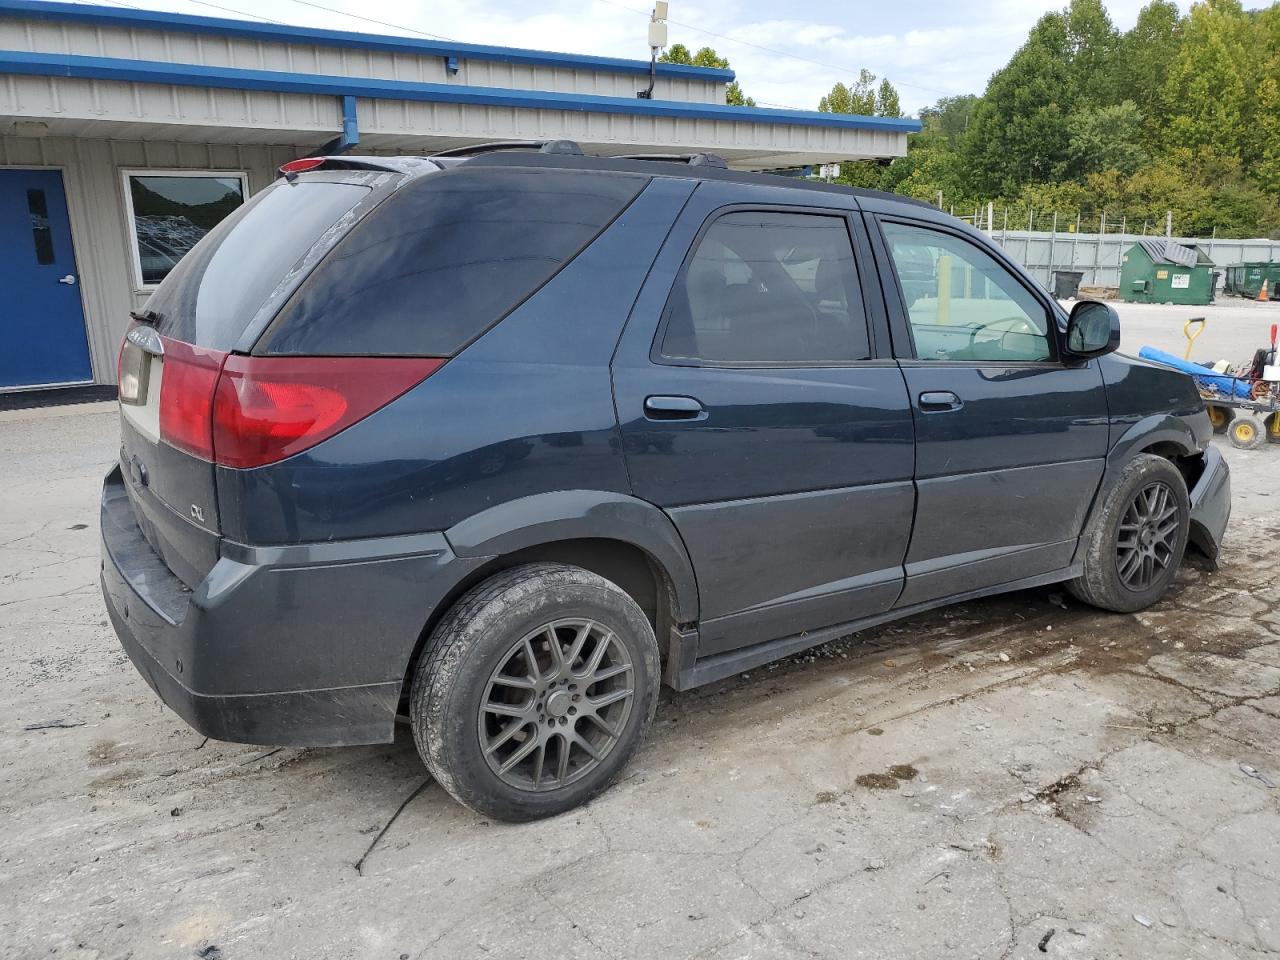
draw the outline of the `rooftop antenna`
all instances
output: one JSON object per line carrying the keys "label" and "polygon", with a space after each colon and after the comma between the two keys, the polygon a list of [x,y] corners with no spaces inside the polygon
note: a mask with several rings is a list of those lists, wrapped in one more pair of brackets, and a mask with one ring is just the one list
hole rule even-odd
{"label": "rooftop antenna", "polygon": [[643,99],[651,99],[656,81],[656,61],[660,50],[666,46],[668,41],[667,19],[668,13],[668,0],[655,0],[654,7],[648,27],[648,41],[651,52],[649,85],[647,89],[637,92],[636,97]]}

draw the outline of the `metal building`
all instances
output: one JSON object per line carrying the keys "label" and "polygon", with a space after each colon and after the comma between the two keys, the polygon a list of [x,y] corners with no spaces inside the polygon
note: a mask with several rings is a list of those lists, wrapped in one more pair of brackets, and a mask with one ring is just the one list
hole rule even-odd
{"label": "metal building", "polygon": [[652,99],[636,98],[649,81],[649,62],[326,30],[40,0],[0,0],[0,290],[0,391],[87,382],[114,383],[116,349],[131,309],[139,309],[172,265],[213,224],[274,178],[281,162],[318,152],[423,153],[491,140],[572,138],[588,153],[718,153],[735,168],[767,170],[842,160],[902,156],[917,121],[726,106],[723,99],[732,71],[659,64]]}

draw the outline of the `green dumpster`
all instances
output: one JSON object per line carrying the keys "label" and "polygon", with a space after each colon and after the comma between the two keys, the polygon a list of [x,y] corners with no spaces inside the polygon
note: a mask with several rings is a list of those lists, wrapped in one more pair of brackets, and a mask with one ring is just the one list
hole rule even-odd
{"label": "green dumpster", "polygon": [[1213,262],[1194,245],[1178,243],[1160,238],[1143,238],[1125,253],[1121,268],[1120,298],[1125,301],[1133,302],[1205,305],[1213,301]]}
{"label": "green dumpster", "polygon": [[1280,263],[1260,261],[1242,263],[1228,268],[1228,281],[1224,292],[1231,295],[1255,299],[1259,296],[1264,279],[1266,280],[1270,299],[1276,299],[1276,287],[1280,280]]}

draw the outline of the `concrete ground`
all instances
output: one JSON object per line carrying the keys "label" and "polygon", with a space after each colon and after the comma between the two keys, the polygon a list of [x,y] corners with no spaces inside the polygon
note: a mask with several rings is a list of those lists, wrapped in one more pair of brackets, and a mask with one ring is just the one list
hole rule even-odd
{"label": "concrete ground", "polygon": [[[99,406],[0,414],[5,490],[0,521],[0,956],[19,958],[601,958],[1236,958],[1280,956],[1280,586],[1275,575],[1280,557],[1280,447],[1225,452],[1234,470],[1235,512],[1220,573],[1185,569],[1167,600],[1135,617],[1098,614],[1050,588],[960,606],[902,622],[685,695],[664,695],[650,740],[619,783],[588,808],[533,825],[507,826],[472,815],[427,781],[409,738],[367,749],[273,749],[205,742],[162,706],[120,652],[97,594],[98,480],[115,454],[115,412]],[[1124,311],[1166,336],[1167,318],[1124,307]]]}

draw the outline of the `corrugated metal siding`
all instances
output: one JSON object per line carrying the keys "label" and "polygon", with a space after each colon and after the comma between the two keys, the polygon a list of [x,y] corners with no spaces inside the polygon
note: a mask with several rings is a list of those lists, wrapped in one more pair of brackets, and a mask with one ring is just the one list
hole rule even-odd
{"label": "corrugated metal siding", "polygon": [[[425,151],[441,147],[441,141],[566,138],[578,141],[585,149],[640,148],[718,152],[749,166],[749,158],[787,153],[787,165],[864,157],[901,155],[905,150],[905,138],[901,133],[863,129],[637,115],[361,98],[357,103],[362,141],[369,148]],[[186,130],[168,135],[239,143],[320,144],[340,130],[340,105],[337,97],[48,77],[8,76],[0,86],[0,115],[51,120],[51,132],[59,136],[127,136],[128,124],[172,125]],[[101,128],[105,124],[125,126],[119,135]]]}
{"label": "corrugated metal siding", "polygon": [[[314,131],[317,143],[333,135],[341,126],[341,106],[337,97],[257,91],[244,91],[52,77],[9,76],[0,87],[0,115],[121,123],[175,124],[234,129],[236,141],[297,142],[297,133]],[[291,135],[280,137],[277,132],[285,131]]]}
{"label": "corrugated metal siding", "polygon": [[62,168],[95,380],[101,383],[114,383],[116,351],[128,321],[128,311],[144,304],[148,295],[133,290],[129,245],[131,241],[125,220],[122,170],[135,168],[217,170],[247,173],[251,193],[271,183],[280,164],[306,151],[297,146],[244,146],[148,141],[140,142],[55,138],[35,139],[0,137],[0,166]]}
{"label": "corrugated metal siding", "polygon": [[[28,19],[4,18],[0,20],[0,49],[110,57],[161,62],[379,79],[455,84],[629,97],[647,85],[647,79],[632,73],[545,67],[460,58],[456,75],[446,71],[444,57],[250,40],[232,37],[212,37],[182,32],[59,23]],[[725,83],[659,75],[653,96],[658,99],[706,103],[724,103]]]}

